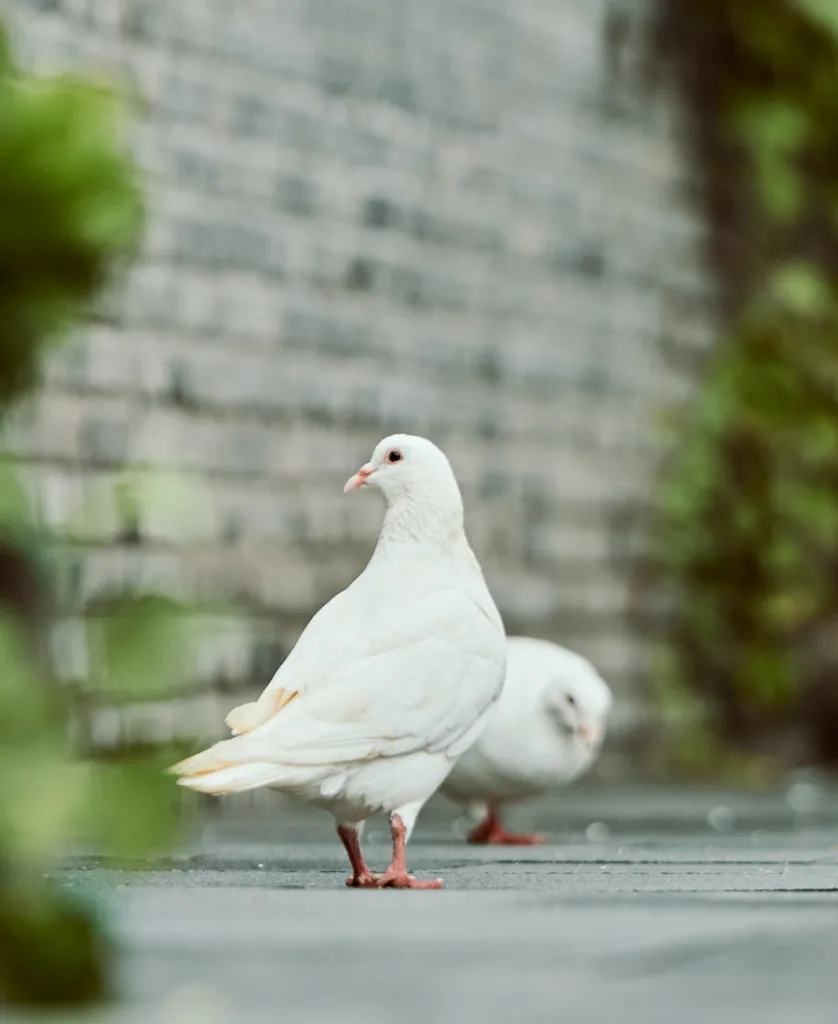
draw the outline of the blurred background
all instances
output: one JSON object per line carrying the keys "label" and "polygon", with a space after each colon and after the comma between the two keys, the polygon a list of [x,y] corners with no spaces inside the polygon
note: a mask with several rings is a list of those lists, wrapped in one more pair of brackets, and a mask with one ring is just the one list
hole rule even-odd
{"label": "blurred background", "polygon": [[591,783],[674,780],[782,789],[792,768],[828,769],[838,761],[838,471],[836,236],[838,229],[838,14],[831,0],[482,0],[237,0],[5,0],[0,118],[0,395],[4,409],[0,574],[6,611],[3,693],[7,730],[0,866],[51,855],[83,837],[128,853],[161,840],[178,807],[158,769],[176,749],[219,734],[228,709],[262,689],[312,613],[363,568],[381,523],[376,501],[344,501],[340,486],[383,435],[400,430],[427,435],[449,454],[463,488],[470,538],[510,631],[555,639],[592,659],[617,697],[608,743]]}
{"label": "blurred background", "polygon": [[[75,676],[84,662],[81,613],[114,591],[152,591],[202,605],[215,619],[177,696],[164,707],[122,713],[113,733],[142,729],[159,739],[187,730],[216,735],[236,690],[262,688],[314,610],[355,577],[370,553],[381,519],[375,501],[346,502],[340,484],[380,438],[398,429],[430,436],[450,455],[464,490],[470,536],[510,629],[562,640],[592,658],[622,696],[621,711],[631,717],[648,671],[648,644],[626,626],[634,517],[649,505],[662,450],[658,418],[667,404],[694,391],[696,381],[671,354],[702,352],[717,334],[716,286],[700,261],[706,223],[688,201],[692,174],[678,145],[673,98],[632,89],[642,25],[635,5],[531,4],[517,12],[503,4],[255,3],[232,14],[224,3],[13,3],[7,24],[19,59],[41,70],[72,68],[122,91],[147,213],[142,248],[128,270],[110,279],[93,316],[46,360],[44,386],[8,426],[6,448],[23,460],[42,523],[63,535],[83,518],[85,537],[67,568],[59,667]],[[114,484],[130,475],[136,491],[162,469],[167,478],[120,506]],[[186,512],[166,493],[173,483],[195,506]]]}

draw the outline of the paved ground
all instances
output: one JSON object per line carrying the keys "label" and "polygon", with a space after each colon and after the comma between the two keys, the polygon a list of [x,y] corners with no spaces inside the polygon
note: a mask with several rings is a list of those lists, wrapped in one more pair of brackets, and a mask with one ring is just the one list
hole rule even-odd
{"label": "paved ground", "polygon": [[[694,1024],[735,1022],[835,1024],[838,1004],[838,816],[810,799],[803,811],[791,802],[690,794],[669,804],[611,794],[563,806],[563,831],[538,850],[481,850],[462,846],[443,815],[430,814],[411,846],[413,871],[446,878],[445,892],[355,892],[342,887],[347,866],[324,818],[293,814],[260,826],[226,821],[207,826],[178,857],[129,871],[80,857],[61,874],[62,884],[91,890],[112,907],[125,953],[122,978],[133,1009],[122,1020],[175,1024],[253,1022],[417,1022],[479,1021],[549,1024],[575,1013],[587,1021]],[[385,831],[379,824],[368,835],[368,859],[377,866],[386,863]],[[549,821],[542,806],[521,816]]]}

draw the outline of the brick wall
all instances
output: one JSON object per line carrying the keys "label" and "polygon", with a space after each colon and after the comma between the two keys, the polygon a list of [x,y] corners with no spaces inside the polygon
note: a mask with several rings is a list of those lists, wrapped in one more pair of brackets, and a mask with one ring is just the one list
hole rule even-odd
{"label": "brick wall", "polygon": [[[661,453],[655,416],[664,405],[689,393],[690,379],[670,355],[701,349],[714,337],[713,297],[699,257],[704,228],[687,201],[691,180],[677,141],[677,113],[666,97],[646,94],[636,83],[643,3],[584,0],[32,0],[7,0],[15,46],[24,60],[45,68],[78,67],[129,82],[138,99],[132,141],[148,182],[150,217],[142,259],[104,302],[96,321],[56,357],[42,399],[17,417],[6,443],[31,461],[30,481],[46,521],[83,534],[63,594],[70,610],[120,585],[151,587],[218,607],[196,653],[191,689],[177,705],[144,708],[141,729],[162,733],[183,722],[214,732],[235,688],[264,683],[308,616],[363,567],[377,532],[381,510],[371,498],[343,499],[340,486],[380,437],[396,429],[426,434],[446,448],[463,483],[471,540],[510,627],[561,639],[590,656],[625,695],[645,669],[645,650],[624,626],[623,511],[645,503]],[[164,481],[139,489],[131,524],[124,523],[111,485],[129,468],[135,483],[155,467],[195,486],[181,502]],[[63,661],[84,658],[81,636],[71,616],[56,637]]]}

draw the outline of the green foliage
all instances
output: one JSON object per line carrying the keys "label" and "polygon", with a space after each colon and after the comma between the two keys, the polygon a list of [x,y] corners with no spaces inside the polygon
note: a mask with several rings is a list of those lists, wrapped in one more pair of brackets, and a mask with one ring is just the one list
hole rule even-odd
{"label": "green foliage", "polygon": [[5,405],[37,382],[42,347],[53,343],[87,311],[114,258],[130,250],[136,242],[142,214],[141,197],[132,162],[115,143],[118,109],[110,93],[72,78],[44,78],[21,73],[15,68],[0,34],[0,404]]}
{"label": "green foliage", "polygon": [[33,993],[37,993],[37,1002],[44,1007],[92,1003],[112,995],[110,973],[112,954],[98,916],[84,903],[63,892],[50,890],[30,892],[0,881],[0,992],[4,1001],[12,1005],[24,1005],[33,1001]]}
{"label": "green foliage", "polygon": [[[713,731],[729,739],[745,742],[804,715],[812,689],[825,684],[804,654],[810,635],[838,613],[838,259],[838,5],[831,0],[658,0],[657,48],[675,74],[693,115],[693,153],[703,170],[703,196],[714,230],[710,245],[730,313],[728,337],[708,365],[699,400],[682,422],[678,447],[660,497],[662,579],[672,582],[678,601],[669,629],[674,684],[702,695]],[[833,752],[838,760],[838,720]]]}
{"label": "green foliage", "polygon": [[69,1003],[104,997],[110,990],[110,953],[97,916],[82,903],[68,904],[63,893],[54,889],[48,875],[59,857],[81,844],[124,859],[143,857],[170,842],[180,813],[176,788],[164,769],[174,758],[165,751],[139,753],[116,746],[105,758],[71,738],[87,715],[102,705],[112,709],[166,694],[183,673],[187,638],[184,613],[169,602],[152,596],[126,595],[100,609],[90,624],[87,647],[88,668],[85,680],[59,688],[45,673],[14,613],[0,617],[0,1002]]}
{"label": "green foliage", "polygon": [[89,617],[87,646],[91,656],[88,687],[93,693],[119,703],[158,699],[170,692],[185,673],[183,617],[176,603],[155,595],[135,595],[110,602],[104,614]]}
{"label": "green foliage", "polygon": [[[52,591],[51,558],[57,546],[36,526],[11,464],[0,463],[0,1004],[63,1005],[90,1002],[110,995],[111,950],[97,912],[54,887],[47,874],[58,859],[76,844],[90,843],[123,857],[137,857],[168,841],[177,810],[173,781],[162,772],[162,760],[114,749],[106,761],[73,736],[83,735],[87,712],[98,703],[117,706],[162,695],[180,676],[184,667],[184,617],[169,603],[149,596],[125,595],[96,611],[86,638],[87,668],[83,679],[60,685],[47,668],[48,633],[41,628],[42,597]],[[0,416],[36,383],[43,354],[89,311],[113,263],[136,245],[141,221],[141,201],[132,161],[121,149],[116,134],[118,110],[108,93],[82,82],[64,78],[43,78],[17,71],[0,36]],[[115,507],[127,500],[123,492],[110,496]]]}

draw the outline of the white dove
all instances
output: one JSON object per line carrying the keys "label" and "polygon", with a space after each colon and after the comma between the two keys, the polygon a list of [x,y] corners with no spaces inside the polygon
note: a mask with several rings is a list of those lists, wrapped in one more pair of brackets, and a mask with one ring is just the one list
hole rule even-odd
{"label": "white dove", "polygon": [[[484,726],[502,688],[506,664],[506,641],[502,622],[464,532],[462,498],[448,459],[435,445],[422,437],[400,434],[381,440],[369,461],[344,486],[345,493],[366,486],[381,491],[387,507],[376,549],[361,576],[318,611],[257,701],[232,710],[226,722],[237,735],[174,766],[180,785],[211,794],[235,793],[264,786],[285,792],[332,811],[354,872],[346,884],[357,887],[440,888],[442,881],[419,881],[407,873],[405,847],[420,810]],[[363,858],[359,839],[365,818],[382,810],[389,814],[393,845],[393,861],[383,875],[372,875]]]}
{"label": "white dove", "polygon": [[570,782],[594,762],[603,739],[612,702],[611,691],[587,659],[553,643],[528,637],[509,637],[508,642],[507,673],[502,695],[478,741],[462,756],[441,787],[442,792],[468,809],[473,818],[483,819],[468,835],[469,843],[531,845],[542,841],[541,836],[515,834],[503,828],[499,815],[501,806],[537,795],[560,783]]}

